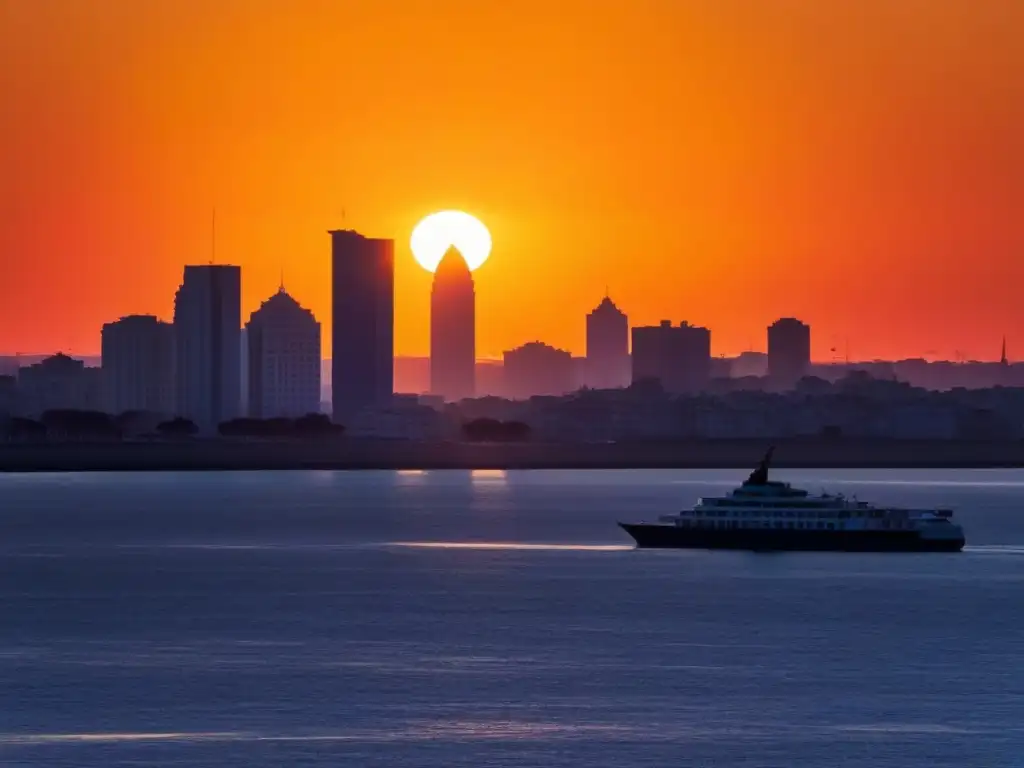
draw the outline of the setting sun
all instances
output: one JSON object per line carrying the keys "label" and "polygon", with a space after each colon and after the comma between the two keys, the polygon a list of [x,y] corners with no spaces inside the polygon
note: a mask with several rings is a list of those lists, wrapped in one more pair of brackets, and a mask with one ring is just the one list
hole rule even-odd
{"label": "setting sun", "polygon": [[419,222],[412,232],[410,243],[411,249],[416,260],[422,267],[431,272],[435,271],[444,254],[450,247],[454,247],[462,254],[471,270],[476,270],[488,259],[492,245],[491,236],[485,225],[475,217],[462,211],[447,210],[430,214]]}

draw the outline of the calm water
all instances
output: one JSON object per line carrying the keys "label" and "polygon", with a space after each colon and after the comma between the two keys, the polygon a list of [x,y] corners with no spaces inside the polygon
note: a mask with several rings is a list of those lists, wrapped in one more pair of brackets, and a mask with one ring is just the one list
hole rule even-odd
{"label": "calm water", "polygon": [[250,473],[0,476],[0,766],[389,766],[814,766],[1024,766],[1024,472],[778,472],[784,479],[882,502],[955,506],[967,530],[969,546],[961,555],[762,554],[634,551],[614,521],[669,512],[699,495],[725,491],[743,472]]}

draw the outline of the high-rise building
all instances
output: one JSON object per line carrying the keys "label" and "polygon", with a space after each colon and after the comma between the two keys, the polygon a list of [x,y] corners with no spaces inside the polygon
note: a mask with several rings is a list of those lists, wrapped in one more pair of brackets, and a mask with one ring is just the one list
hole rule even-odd
{"label": "high-rise building", "polygon": [[475,290],[472,274],[462,254],[453,247],[446,252],[434,273],[431,298],[430,339],[430,389],[432,394],[443,397],[446,401],[457,401],[475,396]]}
{"label": "high-rise building", "polygon": [[194,421],[203,431],[214,431],[219,423],[238,417],[241,412],[241,366],[240,359],[241,293],[241,270],[237,265],[186,265],[182,282],[175,297],[174,325],[175,341],[175,405],[177,414]]}
{"label": "high-rise building", "polygon": [[504,352],[504,378],[506,395],[513,399],[526,399],[535,395],[559,396],[573,391],[575,374],[573,359],[570,352],[552,347],[540,342],[531,342],[512,350]]}
{"label": "high-rise building", "polygon": [[586,328],[586,358],[584,383],[590,388],[607,389],[629,386],[631,374],[629,351],[629,325],[627,315],[619,309],[609,297],[605,296],[598,306],[587,315]]}
{"label": "high-rise building", "polygon": [[810,369],[811,356],[810,351],[810,326],[794,318],[781,318],[767,328],[768,364],[768,375],[774,385],[788,388],[794,386]]}
{"label": "high-rise building", "polygon": [[310,310],[304,308],[282,288],[252,313],[245,329],[247,345],[248,415],[253,418],[297,417],[320,412],[321,355],[321,327]]}
{"label": "high-rise building", "polygon": [[334,421],[342,423],[363,409],[384,406],[390,403],[393,394],[394,258],[394,241],[389,239],[372,239],[350,230],[329,231],[332,239],[332,394]]}
{"label": "high-rise building", "polygon": [[174,393],[175,386],[174,367],[174,326],[149,315],[132,315],[104,325],[101,332],[101,361],[104,407],[109,413],[118,414],[128,411],[141,411],[159,414],[170,414],[175,410]]}
{"label": "high-rise building", "polygon": [[666,319],[657,326],[636,327],[632,329],[632,381],[637,382],[646,379],[658,379],[665,390],[675,393],[689,393],[701,391],[707,387],[711,372],[711,352],[710,333],[708,329],[683,322],[676,326]]}

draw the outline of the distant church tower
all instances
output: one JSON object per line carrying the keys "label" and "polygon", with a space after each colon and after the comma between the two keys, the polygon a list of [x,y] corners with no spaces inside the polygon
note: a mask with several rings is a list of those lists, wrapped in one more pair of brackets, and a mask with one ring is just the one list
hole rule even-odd
{"label": "distant church tower", "polygon": [[430,336],[430,371],[431,393],[443,397],[448,402],[474,397],[476,360],[475,341],[475,288],[471,272],[462,254],[454,248],[449,248],[434,273],[431,301]]}

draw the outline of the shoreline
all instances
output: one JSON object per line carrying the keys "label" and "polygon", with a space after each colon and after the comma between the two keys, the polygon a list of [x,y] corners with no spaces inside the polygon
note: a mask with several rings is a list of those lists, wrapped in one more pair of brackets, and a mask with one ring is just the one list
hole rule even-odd
{"label": "shoreline", "polygon": [[0,473],[333,470],[505,470],[528,469],[572,470],[631,469],[752,469],[770,444],[776,447],[772,466],[782,469],[973,469],[1024,468],[1024,441],[973,441],[808,439],[760,440],[688,440],[669,443],[625,442],[603,444],[424,442],[344,438],[319,440],[232,440],[224,439],[148,442],[44,443],[0,444]]}

